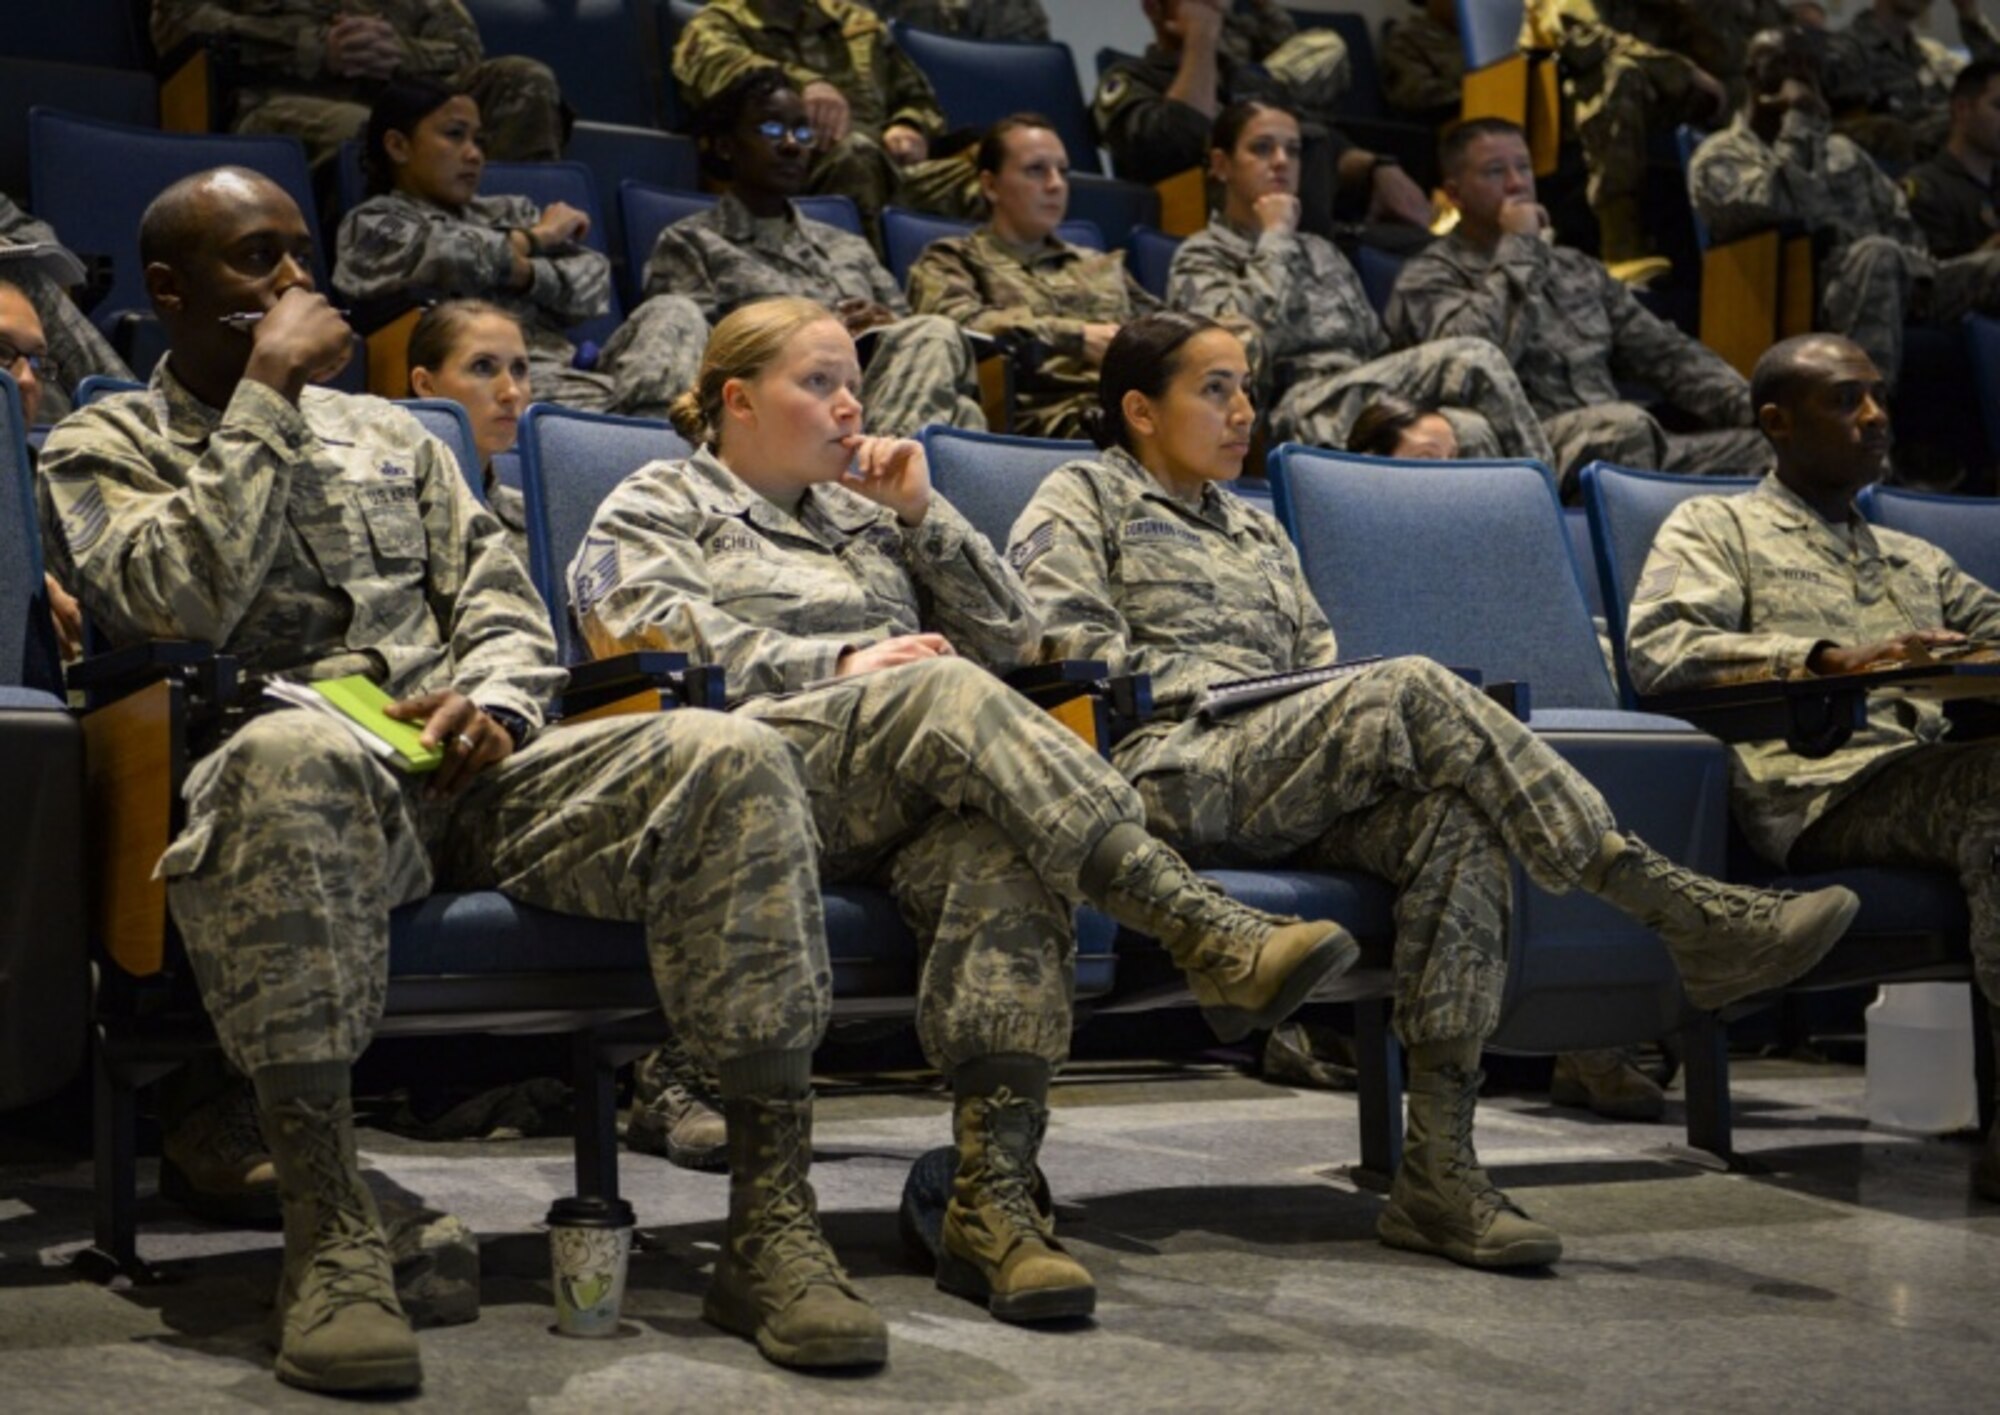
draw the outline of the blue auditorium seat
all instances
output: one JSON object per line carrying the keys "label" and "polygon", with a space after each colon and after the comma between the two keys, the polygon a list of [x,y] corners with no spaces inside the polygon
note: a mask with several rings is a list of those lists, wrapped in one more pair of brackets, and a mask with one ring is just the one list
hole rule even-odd
{"label": "blue auditorium seat", "polygon": [[1864,516],[1871,522],[1918,537],[1946,551],[1966,573],[1990,587],[2000,587],[2000,502],[1992,498],[1924,493],[1896,487],[1874,486],[1864,489],[1857,499]]}
{"label": "blue auditorium seat", "polygon": [[158,85],[152,74],[141,69],[112,69],[0,56],[0,93],[7,97],[0,109],[0,190],[24,204],[32,188],[28,112],[44,105],[139,128],[157,128],[159,121]]}
{"label": "blue auditorium seat", "polygon": [[1068,214],[1071,219],[1092,223],[1099,231],[1108,249],[1127,245],[1133,232],[1139,228],[1156,226],[1160,218],[1161,204],[1159,193],[1151,186],[1073,170],[1070,176]]}
{"label": "blue auditorium seat", "polygon": [[[606,249],[619,256],[626,248],[621,207],[615,198],[621,181],[633,180],[664,188],[693,188],[699,184],[699,164],[696,146],[690,138],[649,128],[579,120],[574,126],[564,152],[565,159],[583,164],[591,170],[600,205],[606,218]],[[628,305],[633,303],[629,284],[624,291]]]}
{"label": "blue auditorium seat", "polygon": [[1397,282],[1406,262],[1405,257],[1365,244],[1358,247],[1355,265],[1366,295],[1378,318],[1383,318]]}
{"label": "blue auditorium seat", "polygon": [[1468,72],[1486,68],[1518,53],[1525,8],[1524,0],[1457,0],[1459,30]]}
{"label": "blue auditorium seat", "polygon": [[1016,43],[948,37],[897,22],[891,25],[892,36],[929,80],[951,128],[984,128],[1015,112],[1036,112],[1049,119],[1063,143],[1073,170],[1094,174],[1102,171],[1088,105],[1078,83],[1073,55],[1067,43]]}
{"label": "blue auditorium seat", "polygon": [[429,433],[443,442],[452,452],[460,471],[474,495],[483,505],[486,501],[485,480],[476,445],[476,441],[465,409],[454,400],[412,398],[397,401],[397,405],[412,414]]}
{"label": "blue auditorium seat", "polygon": [[1172,260],[1184,238],[1170,235],[1149,226],[1134,229],[1126,252],[1128,265],[1140,285],[1157,298],[1166,300]]}
{"label": "blue auditorium seat", "polygon": [[[909,270],[925,247],[935,240],[970,234],[979,223],[929,215],[892,206],[882,211],[882,225],[887,264],[898,283],[907,287]],[[1055,233],[1057,238],[1074,245],[1100,251],[1106,249],[1103,234],[1090,222],[1072,219],[1061,222]]]}
{"label": "blue auditorium seat", "polygon": [[642,59],[641,35],[634,6],[626,0],[463,0],[479,29],[482,48],[487,56],[519,55],[538,59],[554,70],[565,101],[584,119],[651,128],[658,117],[652,86]]}

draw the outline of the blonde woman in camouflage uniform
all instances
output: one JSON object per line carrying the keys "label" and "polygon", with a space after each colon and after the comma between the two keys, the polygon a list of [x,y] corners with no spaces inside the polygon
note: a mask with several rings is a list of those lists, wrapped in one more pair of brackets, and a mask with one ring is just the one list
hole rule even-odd
{"label": "blonde woman in camouflage uniform", "polygon": [[1318,981],[1351,965],[1358,949],[1339,926],[1278,918],[1233,904],[1142,829],[1138,797],[1098,754],[991,674],[1033,661],[1042,624],[1019,580],[990,544],[932,489],[923,449],[913,441],[864,436],[854,341],[829,310],[791,296],[745,307],[718,324],[695,391],[676,408],[678,426],[701,449],[685,461],[642,467],[605,501],[568,572],[579,620],[594,653],[664,647],[725,668],[736,717],[775,727],[797,754],[812,794],[825,878],[886,884],[925,948],[916,1024],[928,1057],[952,1079],[959,1162],[943,1226],[937,1282],[1013,1322],[1082,1315],[1095,1305],[1091,1276],[1054,1238],[1052,1214],[1036,1200],[1049,1076],[1068,1054],[1074,969],[1072,906],[1079,897],[1167,945],[1218,1033],[1230,1039],[1289,1015]]}
{"label": "blonde woman in camouflage uniform", "polygon": [[472,98],[429,81],[395,81],[385,89],[370,119],[364,157],[372,195],[341,220],[333,282],[344,298],[356,302],[460,296],[489,300],[515,315],[527,335],[533,377],[540,399],[586,410],[661,417],[674,396],[690,384],[707,325],[691,302],[671,296],[650,300],[635,310],[600,352],[595,370],[578,369],[567,328],[607,312],[611,295],[609,259],[582,242],[590,227],[587,215],[559,201],[542,210],[524,196],[478,196],[485,160],[480,111]]}
{"label": "blonde woman in camouflage uniform", "polygon": [[381,1015],[389,979],[389,910],[439,888],[490,889],[550,910],[640,923],[667,1019],[719,1067],[734,1145],[729,1221],[704,1313],[785,1364],[879,1364],[887,1330],[850,1284],[818,1230],[810,1184],[810,1058],[830,1013],[829,971],[805,787],[781,738],[747,720],[691,710],[544,729],[543,705],[564,680],[544,608],[498,522],[475,502],[448,450],[392,405],[306,385],[335,374],[350,355],[353,332],[311,284],[312,233],[285,192],[258,174],[228,167],[176,182],[149,207],[139,236],[149,292],[171,344],[148,389],[104,400],[72,416],[50,436],[38,485],[48,561],[114,648],[157,638],[202,640],[238,660],[246,680],[367,675],[446,759],[429,777],[393,772],[341,725],[300,710],[256,710],[198,748],[184,788],[186,822],[156,865],[205,1006],[228,1060],[252,1081],[278,1178],[286,1242],[276,1320],[280,1379],[319,1391],[405,1390],[421,1382],[419,1351],[396,1295],[380,1221],[356,1161],[349,1073]]}
{"label": "blonde woman in camouflage uniform", "polygon": [[1798,897],[1721,885],[1674,864],[1618,829],[1599,793],[1512,715],[1448,670],[1422,657],[1389,660],[1210,723],[1191,713],[1194,698],[1213,683],[1334,664],[1338,646],[1287,538],[1273,517],[1220,490],[1240,473],[1254,421],[1246,355],[1235,335],[1202,317],[1172,311],[1135,320],[1111,343],[1100,387],[1099,459],[1071,462],[1049,477],[1016,525],[1010,558],[1043,608],[1050,652],[1104,660],[1116,671],[1150,673],[1159,716],[1119,742],[1113,761],[1136,784],[1151,826],[1198,858],[1230,863],[1292,861],[1375,872],[1398,886],[1395,1026],[1410,1056],[1408,1145],[1377,1231],[1387,1244],[1488,1268],[1551,1264],[1562,1240],[1511,1203],[1480,1167],[1471,1140],[1482,1042],[1497,1022],[1504,973],[1511,855],[1547,890],[1585,889],[1661,932],[1695,1004],[1708,1009],[1783,984],[1815,963],[1846,929],[1859,902],[1845,889]]}

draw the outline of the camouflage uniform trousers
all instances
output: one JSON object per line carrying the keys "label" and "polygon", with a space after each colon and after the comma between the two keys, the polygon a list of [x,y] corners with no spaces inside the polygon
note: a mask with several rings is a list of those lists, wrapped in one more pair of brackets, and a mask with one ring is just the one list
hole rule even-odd
{"label": "camouflage uniform trousers", "polygon": [[1280,394],[1271,416],[1277,438],[1341,448],[1360,413],[1382,393],[1393,393],[1439,410],[1454,427],[1462,457],[1525,456],[1546,462],[1553,453],[1547,437],[1512,372],[1504,353],[1489,341],[1468,336],[1432,340],[1416,348],[1390,354],[1344,372],[1299,378]]}
{"label": "camouflage uniform trousers", "polygon": [[969,342],[954,322],[937,315],[916,315],[871,329],[861,394],[869,431],[883,435],[914,436],[924,425],[936,423],[984,432],[987,425],[978,397],[976,367]]}
{"label": "camouflage uniform trousers", "polygon": [[1971,313],[2000,313],[2000,252],[1978,251],[1940,262],[1885,235],[1863,237],[1836,250],[1823,262],[1819,321],[1826,329],[1847,335],[1864,348],[1892,387],[1899,380],[1906,323],[1955,324]]}
{"label": "camouflage uniform trousers", "polygon": [[1639,405],[1615,402],[1571,410],[1542,420],[1553,451],[1565,500],[1574,495],[1579,469],[1600,458],[1622,466],[1699,475],[1757,475],[1769,467],[1773,457],[1768,443],[1758,429],[1752,427],[1669,432]]}
{"label": "camouflage uniform trousers", "polygon": [[288,709],[254,719],[194,767],[186,787],[187,825],[159,864],[202,997],[229,1060],[247,1075],[276,1064],[353,1060],[365,1048],[385,1002],[390,909],[440,888],[497,889],[522,902],[582,916],[644,922],[651,965],[669,1024],[710,1060],[815,1046],[830,1014],[830,976],[805,797],[790,755],[776,737],[726,715],[688,710],[554,729],[479,776],[452,802],[426,796],[422,777],[403,777],[380,764],[342,726]]}
{"label": "camouflage uniform trousers", "polygon": [[1055,720],[969,660],[945,657],[887,669],[803,693],[754,699],[737,710],[776,730],[798,753],[820,835],[822,879],[885,885],[925,950],[916,1017],[919,1039],[932,1063],[947,1072],[975,1056],[1025,1052],[1059,1066],[1067,1057],[1074,981],[1074,940],[1070,901],[1079,896],[1077,875],[1092,848],[1112,826],[1143,819],[1138,797],[1116,771]]}
{"label": "camouflage uniform trousers", "polygon": [[1577,886],[1615,822],[1599,793],[1510,714],[1448,670],[1428,660],[1404,657],[1210,724],[1190,719],[1167,736],[1135,739],[1117,753],[1118,763],[1138,788],[1151,828],[1199,863],[1252,864],[1285,861],[1325,868],[1359,868],[1382,876],[1396,886],[1396,1030],[1406,1044],[1487,1036],[1496,1025],[1505,973],[1510,854],[1542,888],[1559,893]]}
{"label": "camouflage uniform trousers", "polygon": [[[479,108],[489,159],[511,161],[540,161],[560,158],[568,130],[565,109],[554,72],[540,61],[522,56],[499,56],[479,63],[465,88]],[[310,161],[316,166],[331,159],[343,141],[361,138],[371,111],[367,104],[321,95],[279,91],[245,92],[234,125],[237,132],[297,136],[306,144]]]}
{"label": "camouflage uniform trousers", "polygon": [[633,310],[601,350],[594,370],[579,369],[536,348],[530,355],[530,380],[536,399],[586,411],[665,419],[671,401],[695,383],[710,328],[698,305],[683,295],[655,295]]}
{"label": "camouflage uniform trousers", "polygon": [[1977,983],[1988,1002],[2000,1008],[2000,740],[1922,746],[1885,761],[1848,795],[1825,812],[1790,848],[1788,868],[1813,871],[1862,866],[1933,868],[1955,871],[1965,891],[1970,917],[1970,944]]}
{"label": "camouflage uniform trousers", "polygon": [[11,264],[0,265],[0,277],[18,286],[35,310],[45,332],[49,365],[41,380],[42,400],[39,415],[43,422],[55,423],[72,411],[74,390],[83,378],[95,374],[127,379],[133,375],[91,320],[74,304],[64,289],[46,274]]}
{"label": "camouflage uniform trousers", "polygon": [[1649,126],[1667,130],[1680,121],[1712,121],[1705,98],[1688,80],[1688,66],[1675,56],[1639,59],[1624,55],[1608,55],[1599,62],[1569,70],[1576,130],[1587,173],[1587,198],[1594,211],[1609,203],[1638,201],[1646,172]]}

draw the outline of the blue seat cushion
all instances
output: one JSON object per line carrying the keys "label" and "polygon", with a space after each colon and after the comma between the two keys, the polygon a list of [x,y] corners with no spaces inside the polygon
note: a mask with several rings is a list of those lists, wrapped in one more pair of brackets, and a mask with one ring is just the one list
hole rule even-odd
{"label": "blue seat cushion", "polygon": [[[1532,705],[1527,725],[1539,732],[1617,732],[1643,734],[1694,733],[1700,731],[1683,720],[1655,714],[1610,709],[1540,708]],[[1534,685],[1530,682],[1530,696],[1532,701]]]}
{"label": "blue seat cushion", "polygon": [[1332,919],[1360,938],[1388,938],[1394,933],[1393,911],[1396,895],[1392,885],[1374,876],[1349,871],[1327,872],[1286,869],[1211,869],[1202,872],[1233,899],[1257,909],[1311,919]]}
{"label": "blue seat cushion", "polygon": [[0,710],[65,711],[66,705],[62,699],[41,690],[0,684]]}

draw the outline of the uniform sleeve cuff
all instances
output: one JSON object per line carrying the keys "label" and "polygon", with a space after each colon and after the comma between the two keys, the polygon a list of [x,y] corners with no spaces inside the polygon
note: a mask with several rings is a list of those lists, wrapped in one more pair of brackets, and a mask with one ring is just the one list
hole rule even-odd
{"label": "uniform sleeve cuff", "polygon": [[1777,678],[1794,678],[1814,676],[1808,666],[1812,654],[1821,647],[1833,647],[1833,641],[1823,639],[1786,637],[1774,640],[1770,657],[1772,675]]}
{"label": "uniform sleeve cuff", "polygon": [[840,658],[854,646],[846,640],[804,640],[798,645],[796,653],[785,667],[785,691],[797,692],[836,676]]}

